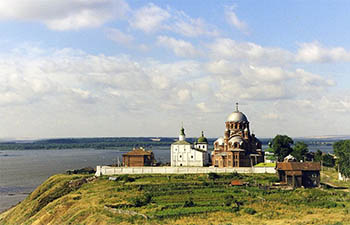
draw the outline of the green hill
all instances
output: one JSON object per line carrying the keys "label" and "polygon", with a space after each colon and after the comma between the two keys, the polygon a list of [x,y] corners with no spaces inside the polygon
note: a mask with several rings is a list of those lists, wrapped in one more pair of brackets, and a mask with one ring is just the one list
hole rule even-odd
{"label": "green hill", "polygon": [[[106,177],[96,178],[86,175],[68,175],[60,174],[51,177],[28,196],[24,201],[0,215],[0,224],[120,224],[343,224],[347,224],[350,219],[349,209],[350,205],[350,196],[347,190],[313,189],[301,189],[291,190],[269,189],[268,185],[277,180],[277,176],[268,174],[254,175],[226,174],[180,175],[133,175],[115,176],[114,182]],[[249,182],[252,186],[230,186],[230,181],[239,179],[243,182]]]}

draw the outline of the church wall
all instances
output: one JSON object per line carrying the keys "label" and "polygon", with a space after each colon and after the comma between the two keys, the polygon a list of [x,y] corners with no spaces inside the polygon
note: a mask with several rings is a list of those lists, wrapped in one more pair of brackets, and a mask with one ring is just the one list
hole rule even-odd
{"label": "church wall", "polygon": [[228,168],[206,167],[199,167],[201,166],[195,167],[119,167],[101,166],[97,166],[95,176],[108,175],[132,174],[186,174],[209,173],[230,173],[234,172],[241,173],[276,173],[275,167],[256,167]]}
{"label": "church wall", "polygon": [[191,166],[202,166],[205,164],[204,157],[203,155],[208,153],[204,152],[193,150],[191,145],[171,145],[171,165],[172,167]]}
{"label": "church wall", "polygon": [[256,164],[264,161],[263,152],[261,151],[257,151],[257,149],[261,149],[261,144],[254,134],[250,134],[249,122],[244,114],[238,110],[238,105],[236,105],[236,111],[230,114],[225,124],[224,138],[224,142],[222,146],[218,145],[218,142],[214,142],[214,151],[212,157],[212,165],[219,167],[250,167]]}

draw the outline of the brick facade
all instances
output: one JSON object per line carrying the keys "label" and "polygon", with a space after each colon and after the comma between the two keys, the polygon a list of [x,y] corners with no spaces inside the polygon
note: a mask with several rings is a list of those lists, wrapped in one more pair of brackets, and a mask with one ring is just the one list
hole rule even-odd
{"label": "brick facade", "polygon": [[224,137],[220,137],[219,139],[214,142],[214,150],[212,154],[212,164],[216,167],[249,167],[253,166],[258,163],[264,162],[264,153],[262,150],[262,145],[260,141],[256,138],[254,134],[250,134],[249,122],[244,114],[238,111],[238,106],[236,111],[231,114],[228,119],[225,123],[225,128]]}

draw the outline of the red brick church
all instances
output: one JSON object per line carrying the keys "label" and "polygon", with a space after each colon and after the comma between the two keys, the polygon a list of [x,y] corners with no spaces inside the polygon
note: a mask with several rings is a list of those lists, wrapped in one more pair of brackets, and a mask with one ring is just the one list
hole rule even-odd
{"label": "red brick church", "polygon": [[249,167],[253,166],[258,163],[264,162],[264,153],[262,150],[262,145],[260,141],[254,136],[256,135],[250,133],[249,122],[247,118],[243,113],[238,110],[238,103],[236,103],[236,110],[229,115],[225,124],[225,128],[224,137],[219,137],[214,143],[214,150],[212,153],[212,162],[213,166],[218,167]]}

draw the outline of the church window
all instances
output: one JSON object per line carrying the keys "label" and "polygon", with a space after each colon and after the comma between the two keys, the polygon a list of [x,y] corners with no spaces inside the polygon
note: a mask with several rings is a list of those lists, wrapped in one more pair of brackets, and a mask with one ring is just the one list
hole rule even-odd
{"label": "church window", "polygon": [[182,158],[182,155],[179,155],[180,158]]}
{"label": "church window", "polygon": [[237,123],[236,125],[235,123],[235,129],[239,128],[238,127]]}
{"label": "church window", "polygon": [[192,160],[193,159],[193,155],[191,155]]}

